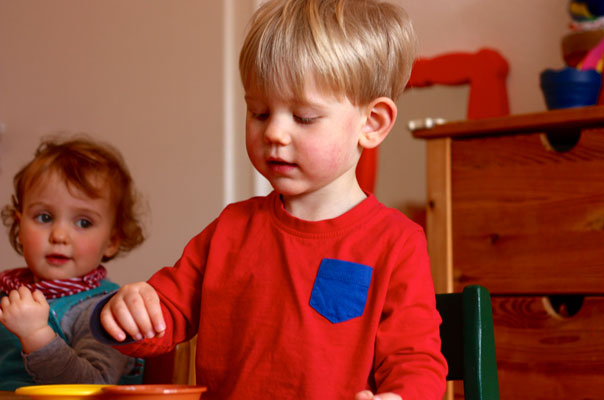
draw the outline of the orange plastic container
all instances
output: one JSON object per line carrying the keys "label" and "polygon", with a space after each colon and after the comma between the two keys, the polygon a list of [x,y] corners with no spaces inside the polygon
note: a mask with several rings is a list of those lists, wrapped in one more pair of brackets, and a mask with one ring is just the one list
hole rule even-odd
{"label": "orange plastic container", "polygon": [[159,399],[182,400],[198,400],[202,398],[202,393],[206,391],[205,387],[200,386],[167,384],[167,385],[146,384],[144,385],[122,385],[105,387],[101,390],[106,400],[150,400]]}

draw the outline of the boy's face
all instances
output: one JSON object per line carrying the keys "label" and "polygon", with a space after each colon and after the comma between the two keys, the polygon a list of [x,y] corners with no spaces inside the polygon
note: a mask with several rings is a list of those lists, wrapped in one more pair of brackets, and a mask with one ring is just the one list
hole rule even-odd
{"label": "boy's face", "polygon": [[19,238],[23,248],[23,253],[28,266],[38,280],[49,280],[79,277],[95,269],[100,263],[103,256],[110,256],[116,253],[119,247],[119,241],[112,238],[115,215],[114,207],[110,200],[109,189],[102,191],[102,197],[92,198],[73,186],[68,187],[57,173],[51,173],[42,177],[25,192],[19,224]]}
{"label": "boy's face", "polygon": [[358,139],[367,120],[362,108],[354,105],[346,98],[340,99],[324,95],[312,85],[307,85],[305,89],[305,100],[301,101],[291,98],[280,98],[267,95],[256,89],[246,89],[247,116],[246,121],[246,145],[248,154],[254,166],[271,184],[275,190],[285,196],[301,196],[317,192],[328,194],[344,194],[358,186],[355,171],[361,152]]}

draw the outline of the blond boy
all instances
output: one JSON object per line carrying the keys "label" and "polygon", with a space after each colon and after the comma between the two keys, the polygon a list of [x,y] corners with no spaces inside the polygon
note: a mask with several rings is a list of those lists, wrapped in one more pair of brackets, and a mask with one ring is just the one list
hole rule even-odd
{"label": "blond boy", "polygon": [[439,322],[423,230],[399,212],[386,207],[360,188],[354,173],[362,150],[378,146],[390,131],[398,114],[394,101],[404,89],[413,63],[415,39],[412,28],[402,8],[377,0],[274,0],[264,3],[255,14],[240,56],[240,69],[247,107],[246,146],[252,164],[275,188],[271,194],[227,206],[220,216],[189,242],[176,266],[160,270],[149,281],[125,286],[103,307],[100,318],[107,332],[119,342],[130,336],[141,341],[121,346],[125,353],[141,356],[164,352],[197,334],[197,383],[208,387],[207,399],[441,399],[444,390],[447,365],[440,351]]}

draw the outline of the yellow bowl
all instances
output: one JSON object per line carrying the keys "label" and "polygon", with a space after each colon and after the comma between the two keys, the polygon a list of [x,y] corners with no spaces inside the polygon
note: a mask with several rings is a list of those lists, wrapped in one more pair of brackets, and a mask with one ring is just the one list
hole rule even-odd
{"label": "yellow bowl", "polygon": [[59,385],[48,385],[26,386],[15,389],[16,394],[28,396],[32,399],[38,400],[49,400],[53,399],[70,400],[90,400],[94,398],[102,399],[103,395],[102,389],[115,385],[75,384],[63,384]]}

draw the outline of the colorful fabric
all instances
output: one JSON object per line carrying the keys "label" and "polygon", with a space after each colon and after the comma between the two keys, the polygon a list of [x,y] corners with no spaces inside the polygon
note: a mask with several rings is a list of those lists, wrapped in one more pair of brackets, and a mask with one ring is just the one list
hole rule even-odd
{"label": "colorful fabric", "polygon": [[27,268],[18,268],[0,272],[0,291],[4,292],[7,294],[11,291],[17,289],[22,286],[29,288],[32,292],[38,290],[42,292],[47,300],[58,298],[75,294],[98,287],[101,280],[105,278],[107,274],[106,268],[101,265],[96,269],[81,277],[58,280],[52,280],[35,282],[33,273]]}
{"label": "colorful fabric", "polygon": [[143,357],[164,353],[197,334],[196,371],[197,383],[208,387],[207,400],[264,399],[352,399],[357,392],[367,388],[377,392],[394,392],[406,399],[441,400],[445,390],[446,362],[440,351],[440,316],[435,307],[435,297],[424,233],[421,228],[396,210],[385,207],[372,195],[348,212],[334,219],[314,222],[297,219],[285,210],[278,194],[274,192],[266,197],[259,197],[227,206],[220,216],[189,242],[175,266],[161,269],[149,281],[159,294],[167,327],[165,336],[116,347],[123,353]]}

